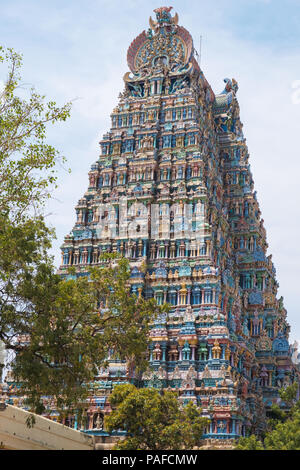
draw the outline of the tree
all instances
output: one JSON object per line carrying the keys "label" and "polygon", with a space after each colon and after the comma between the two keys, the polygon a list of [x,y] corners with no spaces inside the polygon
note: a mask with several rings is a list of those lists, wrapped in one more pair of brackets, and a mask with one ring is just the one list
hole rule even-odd
{"label": "tree", "polygon": [[110,400],[113,410],[105,419],[105,426],[108,431],[116,430],[117,429],[126,431],[127,435],[125,440],[121,440],[116,444],[116,449],[121,450],[129,449],[140,450],[188,449],[192,449],[200,444],[204,428],[209,423],[206,418],[201,417],[201,410],[190,401],[181,409],[180,404],[176,395],[173,391],[165,390],[161,392],[155,389],[149,388],[138,389],[133,384],[117,385],[110,396]]}
{"label": "tree", "polygon": [[275,425],[273,430],[266,433],[263,442],[260,439],[253,435],[247,438],[241,438],[236,448],[239,450],[300,450],[300,411],[295,412],[291,418],[282,423],[280,421]]}
{"label": "tree", "polygon": [[[47,143],[46,132],[47,125],[66,120],[70,113],[71,104],[69,103],[60,108],[52,101],[46,103],[44,98],[32,88],[28,90],[21,82],[20,71],[23,57],[10,48],[6,49],[0,46],[0,64],[7,69],[7,76],[0,91],[0,337],[7,348],[16,343],[16,335],[22,332],[23,327],[21,315],[22,305],[22,285],[26,277],[38,271],[42,264],[52,264],[46,250],[51,246],[51,238],[54,234],[44,223],[41,210],[45,201],[50,195],[50,189],[56,182],[55,166],[57,162],[65,160],[53,146]],[[15,315],[17,303],[19,315]]]}
{"label": "tree", "polygon": [[[22,85],[20,71],[22,63],[22,56],[10,48],[5,49],[0,46],[0,64],[7,64],[8,70],[8,75],[0,95],[0,214],[17,223],[23,218],[30,216],[41,208],[45,200],[50,196],[49,187],[56,183],[56,163],[65,160],[54,147],[47,142],[47,126],[67,119],[70,114],[71,102],[59,108],[54,101],[45,102],[45,96],[38,94],[34,88],[28,89]],[[22,99],[22,95],[28,96]]]}
{"label": "tree", "polygon": [[[63,280],[53,272],[52,266],[41,262],[33,273],[29,273],[17,282],[17,303],[3,307],[2,319],[6,319],[6,329],[2,328],[2,338],[7,348],[16,352],[12,366],[15,377],[22,383],[22,394],[27,395],[27,402],[38,412],[44,411],[41,398],[45,395],[53,397],[59,410],[66,408],[68,412],[78,408],[80,403],[89,393],[88,385],[98,373],[100,367],[106,367],[108,355],[128,362],[128,368],[133,367],[138,371],[146,364],[145,352],[148,342],[149,325],[157,312],[164,310],[152,299],[146,300],[142,297],[138,298],[130,293],[130,271],[128,259],[121,258],[101,267],[90,270],[90,275],[76,279]],[[24,340],[19,342],[13,341],[16,334]]]}
{"label": "tree", "polygon": [[16,303],[20,312],[22,308],[22,296],[20,285],[27,276],[38,270],[42,262],[50,266],[51,261],[47,254],[54,232],[47,228],[42,217],[42,205],[50,195],[50,190],[56,181],[55,165],[64,159],[54,147],[48,143],[46,133],[47,125],[65,121],[70,114],[71,102],[59,108],[54,101],[45,102],[45,97],[40,95],[32,88],[28,90],[21,82],[20,71],[23,57],[10,48],[6,49],[0,46],[0,65],[7,68],[7,76],[0,91],[0,341],[7,347],[14,342],[23,319],[14,316]]}
{"label": "tree", "polygon": [[278,423],[272,431],[267,434],[264,440],[264,446],[266,450],[300,450],[300,411],[295,411],[290,419],[288,419],[283,423]]}
{"label": "tree", "polygon": [[128,261],[111,255],[103,259],[101,267],[90,270],[89,276],[77,278],[74,272],[70,271],[68,279],[63,280],[55,272],[52,259],[48,254],[54,232],[47,227],[43,215],[43,204],[50,194],[49,189],[56,181],[55,167],[60,157],[56,149],[45,141],[47,124],[66,120],[70,111],[70,103],[60,108],[52,101],[45,104],[44,98],[31,89],[27,100],[19,97],[21,57],[12,50],[0,48],[1,61],[9,66],[8,78],[0,97],[0,311],[0,339],[7,349],[15,353],[11,366],[16,379],[22,384],[21,393],[26,395],[28,404],[37,412],[43,412],[43,395],[54,397],[58,409],[76,409],[88,393],[89,384],[101,366],[106,366],[108,354],[112,354],[129,362],[129,367],[141,368],[145,362],[145,354],[148,338],[148,327],[155,314],[164,309],[157,307],[154,300],[147,300],[130,295],[130,271]]}
{"label": "tree", "polygon": [[262,441],[254,435],[252,435],[248,437],[241,437],[236,447],[234,448],[237,450],[264,450],[264,447]]}
{"label": "tree", "polygon": [[246,438],[241,438],[238,443],[235,449],[242,450],[300,450],[300,401],[296,399],[298,389],[298,385],[295,381],[292,385],[280,390],[279,392],[282,403],[286,409],[282,409],[279,405],[273,405],[269,413],[269,418],[267,424],[267,429],[263,436],[259,437],[252,435]]}

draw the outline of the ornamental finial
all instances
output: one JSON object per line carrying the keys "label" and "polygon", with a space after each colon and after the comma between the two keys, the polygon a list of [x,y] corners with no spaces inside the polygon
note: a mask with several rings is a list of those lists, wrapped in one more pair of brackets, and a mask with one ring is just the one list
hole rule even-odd
{"label": "ornamental finial", "polygon": [[149,22],[150,27],[153,31],[160,27],[165,26],[177,25],[178,23],[178,14],[176,13],[174,17],[172,17],[170,11],[174,8],[170,6],[171,7],[161,7],[154,10],[154,11],[156,15],[156,20],[158,21],[153,21],[152,17],[150,15]]}
{"label": "ornamental finial", "polygon": [[235,93],[236,93],[238,89],[238,84],[237,82],[233,77],[231,81],[229,78],[225,78],[224,81],[226,85],[224,91],[222,92],[223,94],[228,93],[232,91]]}

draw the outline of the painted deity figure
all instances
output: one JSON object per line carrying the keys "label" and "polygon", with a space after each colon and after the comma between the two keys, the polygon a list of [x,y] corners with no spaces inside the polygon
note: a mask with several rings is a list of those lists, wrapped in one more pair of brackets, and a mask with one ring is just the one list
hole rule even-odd
{"label": "painted deity figure", "polygon": [[103,419],[100,414],[100,412],[97,416],[96,421],[96,429],[98,430],[102,430],[103,428]]}

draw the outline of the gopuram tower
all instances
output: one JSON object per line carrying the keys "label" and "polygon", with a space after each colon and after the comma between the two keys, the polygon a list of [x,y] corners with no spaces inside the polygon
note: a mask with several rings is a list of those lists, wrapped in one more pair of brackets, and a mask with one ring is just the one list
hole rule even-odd
{"label": "gopuram tower", "polygon": [[97,265],[102,252],[118,252],[130,260],[132,292],[139,296],[154,297],[158,304],[170,303],[170,312],[160,317],[152,327],[149,355],[150,368],[140,379],[126,372],[126,364],[115,361],[95,379],[95,387],[88,411],[87,432],[102,433],[102,415],[109,411],[109,394],[114,384],[130,380],[144,387],[171,388],[176,389],[183,404],[190,399],[198,404],[210,421],[204,437],[208,439],[232,439],[263,427],[266,409],[279,398],[278,389],[299,379],[298,370],[291,360],[292,350],[288,341],[289,330],[282,298],[276,299],[278,285],[271,255],[267,256],[266,232],[256,196],[237,98],[238,84],[234,79],[224,79],[225,87],[221,94],[214,93],[195,59],[192,37],[184,27],[178,25],[178,15],[171,16],[171,6],[155,9],[156,21],[150,18],[150,29],[141,33],[130,45],[127,55],[129,71],[124,75],[125,89],[119,96],[119,104],[111,113],[112,127],[101,139],[101,155],[91,167],[88,189],[76,207],[77,220],[71,234],[66,236],[62,249],[61,276],[67,276],[68,267],[74,266],[78,275],[85,275],[90,265]]}

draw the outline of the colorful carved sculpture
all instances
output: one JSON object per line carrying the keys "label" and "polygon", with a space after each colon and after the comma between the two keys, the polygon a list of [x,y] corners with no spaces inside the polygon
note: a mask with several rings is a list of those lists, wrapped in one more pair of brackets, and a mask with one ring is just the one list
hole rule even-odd
{"label": "colorful carved sculpture", "polygon": [[265,412],[278,398],[278,387],[299,380],[299,371],[291,359],[298,356],[288,343],[289,328],[282,300],[275,299],[278,285],[272,260],[266,254],[267,247],[266,236],[248,162],[248,152],[240,119],[236,80],[225,79],[226,86],[221,94],[215,95],[194,57],[193,41],[187,30],[178,24],[178,15],[171,16],[171,6],[155,9],[156,21],[150,20],[150,31],[141,33],[130,45],[127,56],[130,71],[124,76],[125,90],[112,114],[112,128],[101,140],[102,154],[91,169],[89,189],[76,207],[77,219],[71,235],[66,236],[62,249],[63,262],[59,272],[64,277],[72,264],[81,276],[89,265],[97,265],[102,252],[116,251],[129,258],[132,268],[132,293],[156,298],[159,305],[166,301],[172,306],[169,313],[157,319],[151,333],[152,344],[149,350],[150,369],[141,377],[134,377],[134,368],[120,363],[113,363],[95,379],[94,391],[88,411],[86,432],[101,432],[99,409],[109,413],[109,394],[114,384],[130,380],[142,386],[169,387],[178,390],[183,404],[191,399],[199,405],[210,421],[204,438],[230,440],[246,434],[248,430],[263,429]]}

